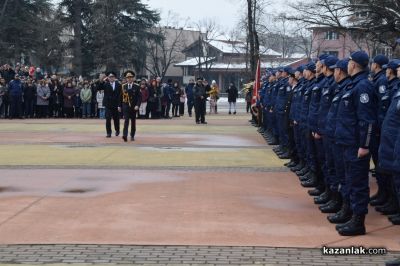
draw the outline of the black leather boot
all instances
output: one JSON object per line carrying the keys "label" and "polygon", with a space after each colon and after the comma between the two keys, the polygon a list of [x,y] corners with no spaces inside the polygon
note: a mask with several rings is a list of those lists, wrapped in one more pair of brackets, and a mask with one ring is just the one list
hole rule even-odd
{"label": "black leather boot", "polygon": [[296,172],[296,175],[301,176],[302,176],[308,173],[309,172],[309,168],[306,166],[300,170]]}
{"label": "black leather boot", "polygon": [[334,213],[338,212],[341,208],[342,204],[342,198],[341,194],[337,191],[333,191],[335,192],[332,192],[332,196],[331,200],[327,203],[318,207],[322,213]]}
{"label": "black leather boot", "polygon": [[326,187],[325,192],[319,196],[314,198],[314,203],[317,204],[324,204],[328,203],[331,199],[331,193],[332,195],[330,188],[328,187]]}
{"label": "black leather boot", "polygon": [[296,172],[302,169],[303,167],[304,169],[305,164],[303,160],[300,160],[298,164],[290,169],[291,171]]}
{"label": "black leather boot", "polygon": [[365,235],[366,231],[365,226],[365,215],[357,215],[353,214],[352,218],[346,223],[341,227],[338,229],[338,233],[343,236],[348,236]]}
{"label": "black leather boot", "polygon": [[388,218],[390,222],[394,225],[400,225],[400,213],[392,215],[391,214]]}
{"label": "black leather boot", "polygon": [[316,175],[311,170],[309,174],[309,179],[305,181],[302,181],[301,184],[303,187],[314,187],[318,186],[318,183]]}
{"label": "black leather boot", "polygon": [[395,197],[391,197],[389,201],[384,205],[375,207],[375,210],[379,212],[384,215],[392,215],[398,213],[399,213],[399,205],[397,200]]}
{"label": "black leather boot", "polygon": [[385,188],[379,188],[377,193],[370,198],[370,205],[373,206],[380,206],[386,204],[386,203],[388,200],[388,196],[389,194]]}
{"label": "black leather boot", "polygon": [[352,215],[352,211],[350,207],[349,201],[345,200],[343,200],[342,206],[340,210],[336,213],[328,216],[327,218],[330,223],[339,224],[343,224],[347,222],[351,219]]}
{"label": "black leather boot", "polygon": [[325,186],[317,186],[317,187],[313,189],[308,191],[308,193],[310,196],[314,196],[315,197],[320,195],[325,192]]}

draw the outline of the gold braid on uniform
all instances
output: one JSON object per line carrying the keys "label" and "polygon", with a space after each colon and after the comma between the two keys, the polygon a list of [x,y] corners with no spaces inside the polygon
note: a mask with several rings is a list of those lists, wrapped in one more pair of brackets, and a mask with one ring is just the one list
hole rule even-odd
{"label": "gold braid on uniform", "polygon": [[[131,100],[132,100],[128,93],[128,88],[127,90],[128,83],[126,83],[122,85],[122,97],[123,97],[122,99],[123,103],[127,103],[131,108]],[[133,85],[137,85],[139,84],[132,83],[132,87]]]}

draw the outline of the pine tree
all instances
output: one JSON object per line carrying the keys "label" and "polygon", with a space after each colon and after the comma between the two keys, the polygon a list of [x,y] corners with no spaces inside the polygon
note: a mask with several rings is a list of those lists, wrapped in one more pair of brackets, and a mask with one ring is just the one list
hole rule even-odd
{"label": "pine tree", "polygon": [[92,49],[90,40],[91,40],[90,34],[91,34],[90,28],[91,6],[91,0],[62,0],[59,5],[59,12],[61,15],[61,19],[67,31],[72,32],[72,39],[69,41],[68,46],[72,51],[72,73],[76,75],[88,74],[92,67],[93,61],[91,53]]}
{"label": "pine tree", "polygon": [[19,63],[23,58],[29,62],[29,55],[39,53],[43,48],[43,43],[46,39],[47,30],[42,27],[52,20],[52,14],[51,3],[47,0],[38,0],[34,1],[24,0],[16,0],[12,1],[6,0],[0,0],[0,37],[0,48],[2,52],[0,54],[0,60],[4,62],[14,61]]}
{"label": "pine tree", "polygon": [[118,72],[123,69],[130,68],[136,69],[137,71],[142,69],[145,62],[147,46],[146,41],[150,34],[148,30],[160,20],[158,13],[149,9],[147,5],[138,0],[96,0],[93,5],[93,14],[91,22],[91,27],[93,35],[93,39],[95,58],[95,62],[98,67],[105,68],[106,71],[113,71]]}

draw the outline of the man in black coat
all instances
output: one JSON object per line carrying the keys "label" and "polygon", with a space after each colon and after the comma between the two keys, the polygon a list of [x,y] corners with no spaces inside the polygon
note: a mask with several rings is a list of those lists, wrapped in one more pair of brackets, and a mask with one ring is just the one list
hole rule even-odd
{"label": "man in black coat", "polygon": [[114,121],[115,136],[119,136],[120,130],[119,112],[121,112],[120,103],[121,88],[121,84],[116,80],[115,73],[110,72],[105,83],[103,83],[104,89],[104,94],[103,105],[105,108],[106,126],[107,138],[110,138],[112,134],[111,119]]}
{"label": "man in black coat", "polygon": [[135,78],[135,73],[132,71],[126,71],[125,78],[127,79],[127,83],[123,85],[122,90],[120,101],[120,106],[122,106],[123,115],[124,117],[123,140],[127,143],[128,130],[129,126],[129,122],[131,122],[131,129],[130,133],[131,141],[134,141],[136,130],[136,114],[139,109],[141,102],[141,95],[140,88],[135,82],[134,84]]}
{"label": "man in black coat", "polygon": [[204,86],[202,78],[198,78],[196,84],[193,89],[194,99],[195,108],[196,122],[198,124],[208,124],[205,120],[206,104],[206,100],[207,96],[206,87]]}

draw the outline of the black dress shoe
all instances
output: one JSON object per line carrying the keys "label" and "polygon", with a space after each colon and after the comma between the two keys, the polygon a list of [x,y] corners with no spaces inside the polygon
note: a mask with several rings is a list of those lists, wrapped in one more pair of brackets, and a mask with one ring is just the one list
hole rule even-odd
{"label": "black dress shoe", "polygon": [[115,136],[119,136],[120,132],[118,130],[115,134]]}
{"label": "black dress shoe", "polygon": [[130,138],[131,141],[135,141],[135,138],[133,137]]}
{"label": "black dress shoe", "polygon": [[125,141],[123,142],[127,142],[127,138],[128,137],[124,136],[121,138]]}
{"label": "black dress shoe", "polygon": [[284,153],[280,155],[277,156],[281,159],[290,159],[290,155],[287,151],[286,153]]}
{"label": "black dress shoe", "polygon": [[348,236],[365,235],[366,231],[365,226],[365,215],[353,215],[351,219],[337,230],[340,235],[344,236]]}
{"label": "black dress shoe", "polygon": [[207,124],[207,122],[201,122],[201,124]]}
{"label": "black dress shoe", "polygon": [[111,135],[107,135],[106,138],[111,138]]}

